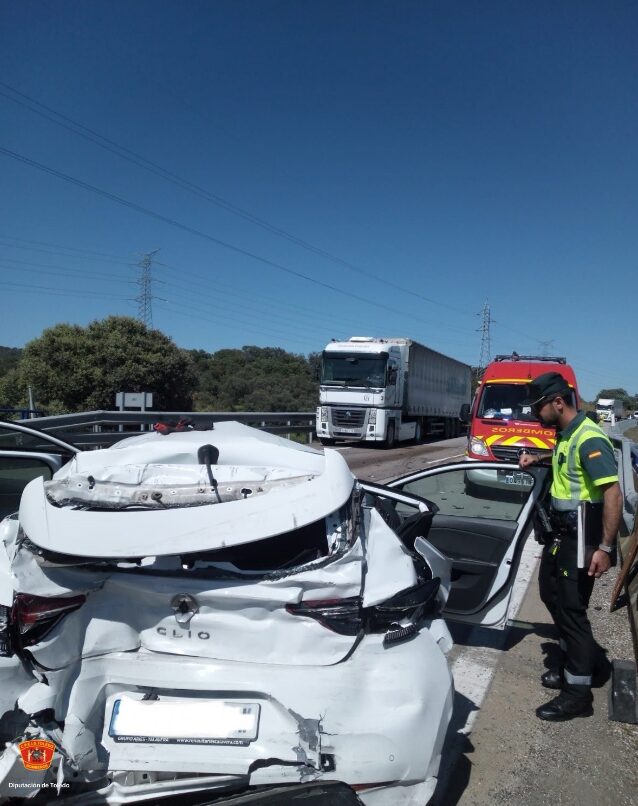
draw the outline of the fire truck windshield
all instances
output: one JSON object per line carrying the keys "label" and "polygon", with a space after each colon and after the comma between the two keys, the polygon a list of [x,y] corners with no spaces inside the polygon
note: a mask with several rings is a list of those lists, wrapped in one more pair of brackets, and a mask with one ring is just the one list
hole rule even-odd
{"label": "fire truck windshield", "polygon": [[521,384],[497,383],[499,384],[488,384],[483,387],[477,413],[478,418],[508,420],[513,419],[521,421],[536,421],[529,405],[523,405],[522,401],[527,397],[527,385]]}

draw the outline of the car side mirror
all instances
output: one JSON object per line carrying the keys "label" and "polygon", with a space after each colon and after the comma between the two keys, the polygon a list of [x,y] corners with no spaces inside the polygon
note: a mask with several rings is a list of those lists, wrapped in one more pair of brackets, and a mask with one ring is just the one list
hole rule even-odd
{"label": "car side mirror", "polygon": [[388,385],[393,385],[396,383],[397,377],[397,369],[395,368],[390,368],[388,371]]}
{"label": "car side mirror", "polygon": [[459,415],[459,421],[464,425],[468,425],[470,417],[470,406],[468,403],[464,403],[461,407]]}

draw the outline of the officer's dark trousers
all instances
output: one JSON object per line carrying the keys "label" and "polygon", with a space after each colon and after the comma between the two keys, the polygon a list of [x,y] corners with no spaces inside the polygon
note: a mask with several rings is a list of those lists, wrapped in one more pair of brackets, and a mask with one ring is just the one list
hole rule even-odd
{"label": "officer's dark trousers", "polygon": [[590,623],[587,616],[587,610],[594,583],[594,577],[588,576],[587,569],[577,569],[577,544],[575,532],[562,536],[559,548],[555,553],[551,544],[544,546],[539,575],[540,596],[550,613],[559,632],[565,651],[565,681],[562,689],[574,698],[591,700],[591,675],[600,650],[593,637]]}

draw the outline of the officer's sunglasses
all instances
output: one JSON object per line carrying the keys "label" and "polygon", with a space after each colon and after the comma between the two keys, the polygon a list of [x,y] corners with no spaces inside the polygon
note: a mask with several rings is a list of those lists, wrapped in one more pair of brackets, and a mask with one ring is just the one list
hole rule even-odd
{"label": "officer's sunglasses", "polygon": [[553,402],[560,395],[550,396],[542,397],[531,405],[532,412],[537,415],[543,407],[547,404]]}

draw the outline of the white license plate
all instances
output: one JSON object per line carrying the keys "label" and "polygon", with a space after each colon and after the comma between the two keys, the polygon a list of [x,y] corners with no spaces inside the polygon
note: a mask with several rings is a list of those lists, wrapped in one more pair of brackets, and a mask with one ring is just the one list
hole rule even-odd
{"label": "white license plate", "polygon": [[356,428],[338,427],[337,431],[344,433],[360,433],[361,429],[360,428]]}
{"label": "white license plate", "polygon": [[122,697],[114,701],[108,734],[117,742],[142,743],[231,745],[246,746],[257,738],[260,709],[260,705],[255,703],[211,700],[160,698],[156,700],[144,700]]}

